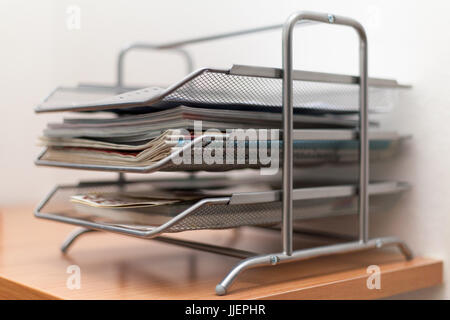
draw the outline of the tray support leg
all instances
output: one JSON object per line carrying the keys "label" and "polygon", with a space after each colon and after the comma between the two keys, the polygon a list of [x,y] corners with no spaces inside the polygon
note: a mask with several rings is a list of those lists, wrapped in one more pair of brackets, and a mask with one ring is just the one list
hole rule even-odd
{"label": "tray support leg", "polygon": [[293,108],[294,104],[293,93],[293,31],[298,22],[306,21],[313,21],[323,23],[341,25],[351,27],[356,31],[359,37],[359,100],[360,114],[359,129],[360,151],[359,165],[360,169],[359,176],[359,240],[364,243],[369,240],[368,229],[369,223],[368,208],[369,157],[368,128],[368,90],[367,75],[368,69],[367,38],[363,26],[355,20],[330,14],[301,11],[290,16],[283,27],[282,40],[282,56],[283,78],[282,86],[283,118],[283,173],[282,177],[283,183],[282,206],[282,238],[283,252],[287,255],[291,255],[293,250],[292,240],[293,236],[293,200],[293,133]]}
{"label": "tray support leg", "polygon": [[397,246],[407,260],[413,259],[413,255],[406,243],[394,237],[387,237],[385,238],[377,238],[364,242],[357,241],[313,248],[293,251],[291,255],[288,255],[284,253],[279,253],[263,255],[248,258],[243,260],[235,266],[217,286],[215,290],[217,295],[225,295],[237,276],[244,270],[256,267],[276,265],[280,263],[300,261],[328,255],[349,253],[390,246]]}
{"label": "tray support leg", "polygon": [[[234,280],[243,270],[254,267],[270,265],[275,265],[281,262],[298,261],[328,255],[361,251],[391,245],[397,246],[408,259],[412,259],[412,253],[404,242],[395,238],[379,238],[369,240],[369,199],[368,194],[369,172],[368,111],[368,88],[367,75],[368,71],[367,38],[363,26],[355,20],[349,18],[327,14],[302,11],[290,16],[283,27],[282,40],[282,56],[283,78],[282,87],[283,119],[283,132],[282,209],[282,253],[257,256],[245,259],[235,266],[222,281],[216,287],[216,294],[224,295]],[[360,46],[359,55],[359,105],[360,109],[359,118],[359,134],[360,150],[359,165],[360,169],[359,176],[359,237],[358,241],[293,251],[293,124],[293,49],[293,32],[296,24],[305,20],[347,26],[352,28],[358,33]]]}
{"label": "tray support leg", "polygon": [[69,248],[75,241],[77,238],[86,233],[92,232],[97,230],[91,229],[89,229],[81,227],[79,228],[77,228],[69,234],[62,244],[60,248],[61,252],[65,254]]}

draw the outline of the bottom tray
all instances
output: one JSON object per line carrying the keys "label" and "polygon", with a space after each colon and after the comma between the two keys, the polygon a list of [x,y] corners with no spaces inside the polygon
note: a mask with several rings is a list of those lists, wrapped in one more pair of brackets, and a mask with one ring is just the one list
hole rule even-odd
{"label": "bottom tray", "polygon": [[[221,183],[201,180],[194,182],[190,180],[158,181],[128,181],[122,184],[111,182],[82,183],[71,186],[57,186],[34,212],[37,217],[68,223],[94,229],[122,233],[147,238],[152,238],[165,233],[204,229],[222,229],[253,225],[274,225],[281,222],[281,192],[268,182],[264,182],[268,191],[251,192],[252,188],[261,189],[261,182],[240,184],[237,192],[230,192],[230,189],[221,189]],[[136,192],[144,190],[149,193],[159,190],[176,188],[181,189],[194,185],[200,186],[205,183],[212,186],[213,191],[202,199],[186,203],[134,209],[100,209],[74,203],[69,200],[72,195],[94,192],[98,193],[116,191]],[[351,214],[356,214],[358,201],[356,194],[357,190],[354,185],[327,185],[329,186],[305,187],[297,186],[293,193],[294,199],[294,219],[299,220]],[[370,184],[370,212],[386,210],[393,205],[403,191],[409,188],[409,184],[397,182],[379,182]],[[231,182],[225,182],[225,186]]]}

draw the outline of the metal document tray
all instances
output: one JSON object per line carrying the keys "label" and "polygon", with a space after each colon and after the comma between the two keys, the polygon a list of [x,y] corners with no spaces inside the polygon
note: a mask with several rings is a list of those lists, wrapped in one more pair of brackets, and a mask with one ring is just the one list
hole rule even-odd
{"label": "metal document tray", "polygon": [[[37,217],[49,219],[99,230],[104,230],[148,238],[154,237],[163,233],[167,233],[205,229],[221,229],[255,225],[275,225],[281,222],[281,211],[280,190],[261,192],[247,192],[233,193],[227,196],[205,198],[183,206],[177,205],[171,212],[169,205],[166,211],[159,209],[157,213],[153,212],[151,207],[138,210],[145,218],[136,223],[136,218],[122,215],[118,209],[116,218],[102,214],[100,209],[94,212],[82,212],[78,206],[70,201],[70,196],[77,194],[91,192],[131,191],[146,190],[155,185],[155,181],[144,181],[128,181],[122,184],[115,182],[104,182],[84,183],[77,185],[56,187],[37,208],[35,213]],[[297,188],[293,190],[294,200],[294,220],[353,214],[357,214],[357,190],[356,186],[349,184],[326,186]],[[379,182],[370,184],[369,191],[371,198],[371,212],[387,210],[396,200],[403,191],[409,188],[409,184],[398,182]],[[153,218],[156,223],[149,223]]]}
{"label": "metal document tray", "polygon": [[[223,279],[216,287],[216,294],[225,295],[240,272],[250,268],[274,265],[329,255],[340,254],[397,245],[408,260],[414,255],[404,242],[394,237],[369,238],[369,210],[384,209],[409,186],[405,183],[389,182],[369,183],[370,156],[369,151],[369,139],[375,139],[369,132],[369,111],[382,111],[390,108],[395,99],[396,89],[404,87],[392,80],[368,79],[367,36],[363,27],[357,20],[328,13],[301,11],[291,15],[284,24],[151,46],[152,49],[183,49],[186,45],[282,28],[282,69],[237,66],[224,70],[206,68],[191,73],[184,79],[167,88],[146,88],[91,102],[89,98],[81,99],[73,98],[68,102],[56,101],[55,97],[64,91],[55,91],[44,103],[37,107],[36,112],[65,111],[99,111],[106,110],[118,113],[149,112],[170,108],[182,104],[195,107],[280,112],[283,108],[283,122],[284,148],[282,178],[282,190],[279,185],[268,191],[248,192],[236,192],[202,199],[166,214],[166,219],[155,223],[136,223],[132,221],[111,221],[78,211],[70,201],[70,195],[93,190],[120,190],[137,187],[144,182],[126,182],[121,174],[118,182],[92,183],[55,188],[34,212],[37,217],[77,225],[82,227],[68,237],[62,247],[63,253],[80,235],[93,230],[102,230],[150,239],[161,240],[160,234],[192,230],[233,228],[243,226],[262,226],[281,224],[282,251],[261,254],[208,244],[204,244],[178,239],[163,239],[166,242],[205,251],[218,253],[242,259]],[[357,32],[359,39],[359,77],[293,70],[293,34],[295,25],[312,22],[345,26]],[[295,140],[308,141],[334,141],[357,142],[359,147],[359,167],[358,184],[296,186],[293,179],[295,156],[290,144]],[[348,242],[295,250],[293,244],[294,230],[292,220],[355,213],[359,216],[358,240]],[[292,113],[308,114],[359,114],[358,130],[292,130]],[[135,168],[83,165],[49,162],[39,158],[37,164],[72,168],[126,172],[151,172],[159,170],[204,170],[212,168],[172,166],[171,155],[159,162],[145,167]],[[193,147],[205,147],[205,136],[200,136],[178,152],[183,152]],[[117,90],[122,88],[122,71],[118,72]],[[230,167],[217,167],[217,170],[237,169],[234,165]],[[123,60],[123,51],[119,60],[119,71]],[[146,215],[155,215],[155,211],[149,210]],[[74,92],[83,93],[83,89]]]}
{"label": "metal document tray", "polygon": [[[280,112],[282,103],[281,92],[282,73],[280,69],[272,68],[235,65],[230,69],[218,69],[204,68],[193,72],[183,79],[168,88],[152,87],[126,92],[124,88],[116,87],[86,85],[75,88],[57,88],[36,108],[35,112],[74,111],[98,111],[105,110],[128,113],[157,111],[180,105],[209,108],[224,108],[229,109]],[[358,96],[359,88],[358,77],[346,75],[301,71],[294,71],[294,113],[315,114],[338,113],[355,113],[359,111]],[[379,79],[371,78],[369,82],[369,110],[374,111],[382,111],[389,110],[395,101],[396,89],[408,87],[398,84],[395,80]]]}

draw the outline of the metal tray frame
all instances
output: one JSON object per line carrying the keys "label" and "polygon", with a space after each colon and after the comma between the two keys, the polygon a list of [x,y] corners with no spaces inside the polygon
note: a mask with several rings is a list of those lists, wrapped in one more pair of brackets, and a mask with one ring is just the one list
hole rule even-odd
{"label": "metal tray frame", "polygon": [[[93,85],[80,85],[77,89],[92,90],[109,90],[111,94],[117,94],[112,97],[83,103],[60,105],[52,105],[47,102],[58,89],[72,90],[69,88],[57,88],[40,104],[35,109],[36,113],[72,111],[96,111],[153,106],[156,111],[159,103],[168,103],[187,104],[191,99],[200,100],[196,103],[211,105],[211,103],[224,104],[234,107],[254,103],[241,96],[243,92],[236,93],[242,88],[247,88],[247,95],[256,88],[262,94],[268,94],[272,88],[273,84],[270,80],[282,78],[282,70],[277,68],[238,65],[234,65],[229,69],[201,68],[194,71],[181,80],[166,88],[152,87],[139,89],[133,88],[97,86]],[[357,77],[348,75],[295,70],[292,75],[296,83],[303,84],[302,90],[296,93],[295,97],[301,98],[305,93],[303,89],[306,85],[310,86],[314,83],[319,83],[323,85],[338,86],[340,90],[349,89],[357,84]],[[407,85],[398,84],[396,80],[372,78],[367,80],[371,89],[381,88],[388,89],[408,88]],[[225,82],[230,82],[234,84],[227,99],[223,100],[224,94],[207,86],[222,86],[231,87]],[[273,102],[269,105],[261,104],[260,108],[272,107],[281,102]],[[202,94],[210,90],[209,95],[203,98]],[[237,95],[234,99],[229,98]]]}
{"label": "metal tray frame", "polygon": [[[255,267],[275,265],[294,261],[298,261],[321,256],[354,252],[389,246],[397,246],[408,260],[414,255],[403,241],[393,237],[369,239],[369,172],[368,115],[368,75],[367,38],[363,26],[357,21],[350,18],[323,13],[301,11],[291,15],[282,26],[273,26],[246,31],[184,41],[163,45],[158,48],[172,48],[181,47],[194,43],[230,37],[246,33],[253,33],[282,27],[282,71],[269,71],[278,72],[282,79],[283,130],[284,134],[283,153],[282,188],[281,196],[282,206],[282,251],[269,254],[258,255],[230,248],[192,242],[188,241],[158,237],[153,239],[192,248],[232,256],[243,259],[234,267],[216,287],[216,294],[221,295],[226,294],[236,277],[244,270]],[[293,187],[293,146],[294,134],[292,118],[293,114],[293,83],[296,75],[293,69],[293,33],[295,25],[304,21],[346,26],[355,30],[359,37],[359,77],[353,77],[351,81],[359,85],[359,105],[360,123],[357,135],[360,142],[359,175],[358,195],[359,199],[359,235],[357,240],[343,243],[300,250],[293,250],[293,202],[295,198],[295,193]],[[81,235],[94,229],[123,232],[124,230],[109,230],[85,223],[85,228],[79,229],[69,236],[63,247],[64,252],[75,239]],[[55,220],[77,224],[78,222],[59,218]],[[37,209],[35,213],[37,217],[50,218],[43,215]],[[225,203],[231,200],[228,198],[214,200]],[[198,206],[205,205],[200,201]],[[356,136],[354,131],[351,136]]]}
{"label": "metal tray frame", "polygon": [[[281,223],[279,216],[279,205],[281,201],[281,190],[235,193],[225,197],[209,197],[199,200],[177,214],[165,223],[157,227],[153,227],[142,225],[132,225],[121,223],[114,223],[94,222],[81,218],[69,217],[63,214],[46,212],[46,206],[58,191],[82,188],[88,189],[101,187],[118,186],[114,181],[97,182],[87,182],[76,185],[67,185],[55,187],[40,204],[36,210],[36,216],[41,218],[68,223],[86,228],[114,232],[149,239],[168,233],[207,229],[225,229],[246,226],[273,225]],[[325,199],[349,197],[357,195],[357,189],[354,184],[308,187],[293,189],[293,201]],[[409,184],[400,182],[378,182],[369,184],[369,195],[395,194],[409,189]],[[158,183],[154,180],[138,180],[125,182],[118,187],[125,187],[125,184]],[[333,213],[325,213],[318,216],[306,217],[306,219],[338,215]],[[297,209],[295,219],[305,219]],[[192,182],[192,179],[188,179],[183,182]]]}

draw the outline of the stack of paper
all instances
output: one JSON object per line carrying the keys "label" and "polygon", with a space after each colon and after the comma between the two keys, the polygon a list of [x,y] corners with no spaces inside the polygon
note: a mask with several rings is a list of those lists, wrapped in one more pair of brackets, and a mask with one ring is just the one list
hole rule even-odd
{"label": "stack of paper", "polygon": [[[184,146],[178,140],[189,140],[206,133],[210,130],[214,130],[215,135],[226,135],[227,131],[237,129],[275,129],[281,127],[281,114],[268,112],[227,110],[217,109],[202,109],[183,106],[170,109],[146,114],[107,117],[109,118],[95,116],[91,117],[65,118],[62,123],[49,123],[40,140],[40,144],[48,148],[41,160],[68,163],[133,167],[140,166],[148,166],[168,156],[174,151],[174,147]],[[337,116],[318,116],[294,115],[294,128],[346,128],[356,126],[356,121]],[[258,146],[247,142],[247,146],[253,147]],[[280,143],[278,134],[274,143]],[[269,135],[270,141],[274,139]],[[226,148],[222,143],[221,147]]]}

